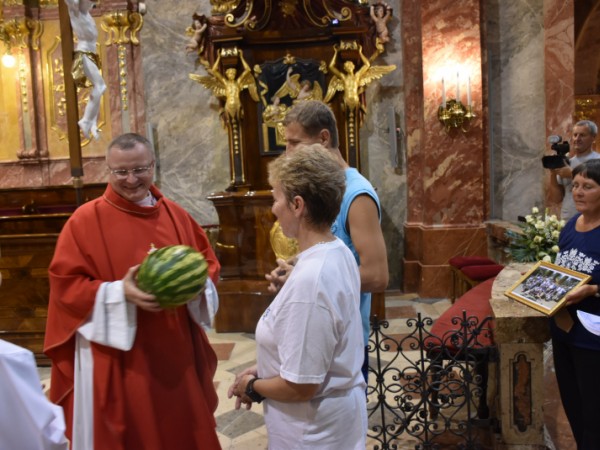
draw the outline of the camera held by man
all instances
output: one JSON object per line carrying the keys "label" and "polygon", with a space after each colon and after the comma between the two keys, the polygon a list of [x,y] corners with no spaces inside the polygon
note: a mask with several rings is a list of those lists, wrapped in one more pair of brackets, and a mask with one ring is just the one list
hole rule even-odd
{"label": "camera held by man", "polygon": [[542,158],[542,164],[544,168],[549,169],[557,169],[565,166],[569,166],[569,160],[568,155],[570,150],[570,146],[568,141],[563,141],[561,136],[557,135],[552,135],[548,137],[548,141],[551,145],[551,149],[557,153],[553,155],[547,155]]}
{"label": "camera held by man", "polygon": [[598,130],[597,125],[589,120],[581,120],[574,124],[570,141],[563,141],[561,136],[550,136],[548,141],[554,154],[543,156],[542,161],[543,167],[548,169],[548,181],[546,195],[546,199],[549,205],[560,205],[561,211],[561,218],[567,220],[574,216],[578,212],[572,194],[572,170],[581,164],[591,159],[600,159],[600,154],[594,151],[594,145]]}

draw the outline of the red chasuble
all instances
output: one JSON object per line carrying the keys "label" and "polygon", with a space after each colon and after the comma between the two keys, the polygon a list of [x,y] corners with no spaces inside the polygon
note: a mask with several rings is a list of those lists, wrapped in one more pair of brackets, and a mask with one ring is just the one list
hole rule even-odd
{"label": "red chasuble", "polygon": [[[186,305],[156,313],[137,309],[137,329],[132,350],[126,352],[92,342],[94,395],[94,450],[154,450],[219,449],[214,413],[218,401],[213,381],[217,360],[205,333],[191,318]],[[64,408],[68,438],[72,436],[75,332],[91,316],[97,290],[102,282],[121,280],[129,268],[142,262],[152,244],[157,248],[175,244],[184,244],[195,248],[203,253],[209,265],[209,273],[215,284],[218,278],[220,266],[204,232],[188,213],[175,203],[167,199],[153,186],[150,190],[158,201],[154,207],[140,207],[121,198],[108,186],[104,196],[89,202],[77,209],[61,231],[49,272],[51,290],[45,339],[45,352],[52,360],[50,399]]]}

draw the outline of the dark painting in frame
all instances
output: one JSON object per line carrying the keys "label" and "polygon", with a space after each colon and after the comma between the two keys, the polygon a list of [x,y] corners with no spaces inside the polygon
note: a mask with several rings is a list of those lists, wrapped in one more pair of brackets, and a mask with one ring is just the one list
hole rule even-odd
{"label": "dark painting in frame", "polygon": [[285,151],[285,141],[283,120],[289,109],[297,102],[313,99],[322,100],[325,87],[325,63],[317,60],[297,58],[287,54],[286,57],[261,64],[257,75],[260,99],[258,112],[260,131],[260,155],[277,155]]}

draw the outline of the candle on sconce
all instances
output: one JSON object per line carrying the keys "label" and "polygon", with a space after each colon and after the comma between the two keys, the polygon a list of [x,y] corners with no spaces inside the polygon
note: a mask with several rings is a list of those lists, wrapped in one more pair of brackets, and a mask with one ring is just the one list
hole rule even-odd
{"label": "candle on sconce", "polygon": [[442,106],[445,110],[446,106],[446,98],[445,81],[443,77],[442,78]]}
{"label": "candle on sconce", "polygon": [[471,80],[469,75],[467,83],[467,106],[470,107],[471,107]]}
{"label": "candle on sconce", "polygon": [[456,99],[459,103],[460,101],[460,87],[459,76],[459,72],[457,72],[456,83]]}

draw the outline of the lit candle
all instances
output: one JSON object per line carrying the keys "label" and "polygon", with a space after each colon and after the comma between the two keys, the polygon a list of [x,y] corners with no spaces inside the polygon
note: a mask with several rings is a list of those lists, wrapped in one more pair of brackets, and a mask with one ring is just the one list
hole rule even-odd
{"label": "lit candle", "polygon": [[467,104],[470,108],[471,106],[471,85],[470,76],[468,77],[467,88]]}
{"label": "lit candle", "polygon": [[459,78],[459,74],[457,71],[456,86],[456,98],[457,102],[460,102],[460,89]]}
{"label": "lit candle", "polygon": [[442,106],[445,110],[446,106],[446,97],[445,82],[443,76],[442,79]]}

